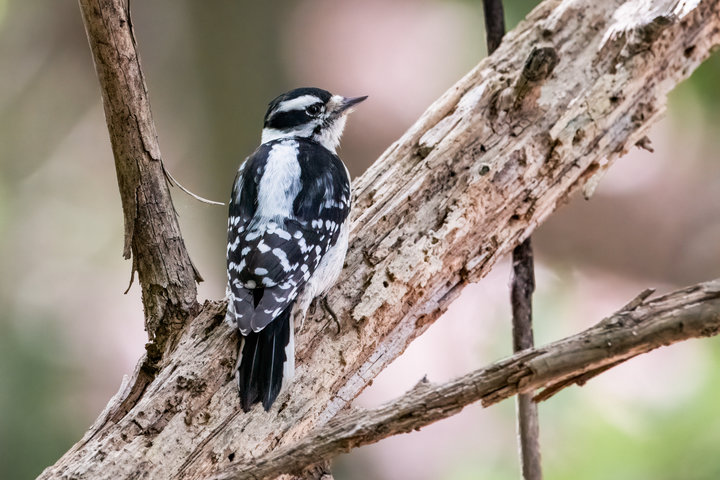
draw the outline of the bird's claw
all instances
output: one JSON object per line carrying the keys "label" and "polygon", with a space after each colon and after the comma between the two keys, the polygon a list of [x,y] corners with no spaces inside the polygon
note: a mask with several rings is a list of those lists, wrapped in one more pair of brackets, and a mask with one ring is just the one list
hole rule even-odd
{"label": "bird's claw", "polygon": [[[337,334],[341,333],[341,325],[339,320],[336,314],[329,305],[327,296],[324,296],[317,299],[320,303],[326,313],[331,317],[337,328]],[[320,321],[319,319],[316,321]]]}

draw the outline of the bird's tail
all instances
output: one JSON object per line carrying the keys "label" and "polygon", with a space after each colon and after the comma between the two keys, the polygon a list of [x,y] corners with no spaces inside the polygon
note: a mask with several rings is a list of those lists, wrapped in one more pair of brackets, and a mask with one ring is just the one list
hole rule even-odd
{"label": "bird's tail", "polygon": [[266,412],[269,410],[282,388],[284,373],[286,377],[291,376],[294,369],[294,338],[291,318],[292,302],[283,312],[259,332],[252,332],[243,338],[237,370],[237,378],[241,405],[244,411],[248,412],[255,403],[261,402]]}

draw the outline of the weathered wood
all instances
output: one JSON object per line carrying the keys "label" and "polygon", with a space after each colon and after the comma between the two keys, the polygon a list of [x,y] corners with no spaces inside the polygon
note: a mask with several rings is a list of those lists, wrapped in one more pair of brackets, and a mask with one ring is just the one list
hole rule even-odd
{"label": "weathered wood", "polygon": [[301,469],[307,464],[335,456],[339,453],[401,433],[407,433],[454,414],[472,402],[481,401],[486,407],[516,394],[559,384],[568,385],[586,372],[620,364],[629,359],[657,348],[691,338],[712,336],[720,333],[720,279],[689,287],[637,305],[630,309],[626,307],[583,332],[539,348],[527,349],[510,357],[441,385],[432,384],[423,379],[407,394],[376,409],[360,409],[340,414],[326,425],[308,434],[296,444],[275,451],[258,459],[238,459],[214,480],[247,480],[273,477],[279,472]]}
{"label": "weathered wood", "polygon": [[[505,39],[499,49],[451,88],[356,183],[352,240],[343,274],[329,300],[345,327],[336,335],[331,321],[308,321],[297,337],[297,379],[288,392],[282,394],[269,414],[259,409],[243,415],[231,378],[237,338],[222,322],[224,304],[209,301],[183,331],[176,348],[165,356],[154,380],[140,389],[136,377],[128,380],[105,413],[81,441],[39,478],[207,478],[237,459],[251,459],[296,443],[311,431],[335,417],[391,361],[447,308],[466,283],[480,278],[575,191],[581,188],[642,137],[664,108],[666,93],[697,66],[720,41],[720,0],[678,1],[545,1]],[[534,361],[532,369],[541,373],[547,366]]]}

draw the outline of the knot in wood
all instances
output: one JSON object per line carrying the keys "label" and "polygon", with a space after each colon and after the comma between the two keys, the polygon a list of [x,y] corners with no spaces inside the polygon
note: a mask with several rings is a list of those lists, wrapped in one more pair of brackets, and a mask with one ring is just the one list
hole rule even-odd
{"label": "knot in wood", "polygon": [[559,62],[559,57],[555,49],[549,45],[545,47],[534,47],[527,59],[524,65],[523,70],[521,75],[529,82],[538,82],[548,78]]}
{"label": "knot in wood", "polygon": [[657,40],[663,31],[673,23],[673,17],[666,15],[658,15],[649,22],[636,28],[636,37],[639,43],[650,44]]}

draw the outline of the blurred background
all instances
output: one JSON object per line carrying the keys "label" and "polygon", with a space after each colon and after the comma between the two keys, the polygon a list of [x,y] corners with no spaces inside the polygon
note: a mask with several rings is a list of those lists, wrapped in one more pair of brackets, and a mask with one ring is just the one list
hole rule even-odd
{"label": "blurred background", "polygon": [[[124,296],[132,265],[121,258],[123,225],[120,202],[98,86],[78,8],[74,0],[0,0],[0,345],[0,479],[32,479],[77,441],[134,367],[146,339],[137,284]],[[480,1],[444,0],[250,2],[159,0],[132,3],[133,18],[165,164],[175,177],[199,195],[225,202],[238,164],[257,145],[266,104],[276,95],[296,86],[315,85],[346,95],[371,95],[351,118],[341,153],[356,177],[435,100],[486,54]],[[720,59],[716,54],[672,94],[666,118],[649,134],[656,153],[634,149],[612,167],[590,202],[577,197],[549,220],[534,236],[537,260],[536,343],[545,343],[580,331],[620,307],[647,286],[663,291],[717,277],[720,267]],[[639,358],[596,378],[583,388],[571,387],[540,406],[542,453],[547,479],[720,479],[720,339],[685,342]],[[340,457],[335,465],[336,479],[519,479],[514,424],[514,399],[488,409],[471,406],[458,415],[412,434],[395,437]],[[508,290],[509,267],[505,261],[480,283],[468,286],[459,300],[361,395],[356,404],[372,407],[403,393],[426,374],[433,381],[444,381],[511,353]],[[220,298],[224,291],[226,208],[203,205],[174,190],[174,198],[189,251],[206,280],[200,287],[200,298]],[[506,0],[508,28],[512,28],[538,2]]]}

